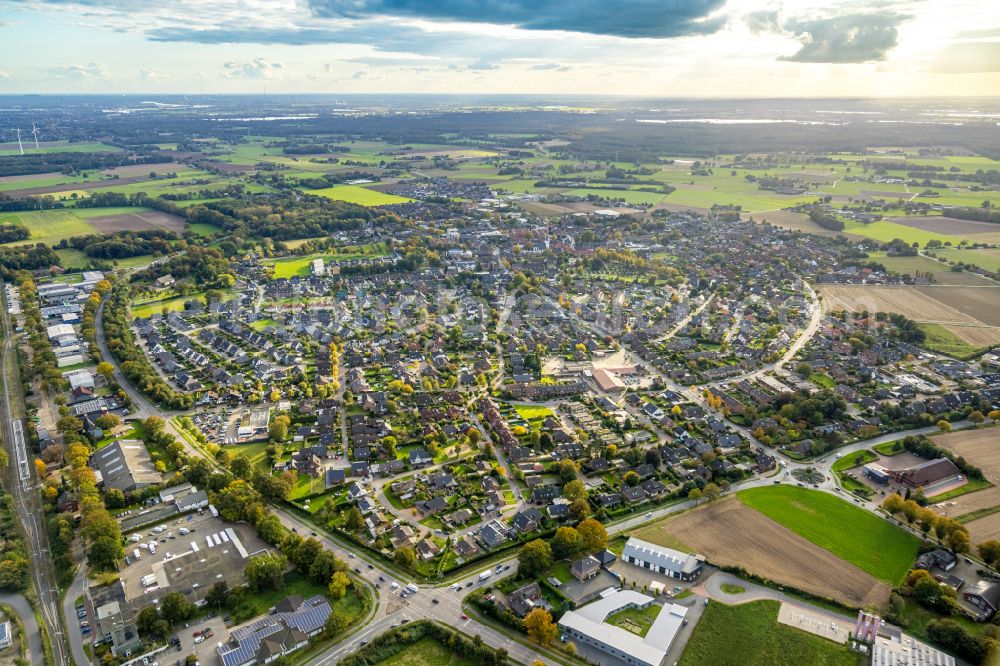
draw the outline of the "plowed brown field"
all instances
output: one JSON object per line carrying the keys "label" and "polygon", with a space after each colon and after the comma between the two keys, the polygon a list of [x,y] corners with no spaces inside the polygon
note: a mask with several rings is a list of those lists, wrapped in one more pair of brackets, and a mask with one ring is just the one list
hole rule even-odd
{"label": "plowed brown field", "polygon": [[882,607],[889,601],[890,587],[853,565],[846,562],[743,504],[735,497],[729,497],[634,531],[634,537],[676,548],[678,541],[716,564],[739,566],[757,575],[856,607],[872,604]]}

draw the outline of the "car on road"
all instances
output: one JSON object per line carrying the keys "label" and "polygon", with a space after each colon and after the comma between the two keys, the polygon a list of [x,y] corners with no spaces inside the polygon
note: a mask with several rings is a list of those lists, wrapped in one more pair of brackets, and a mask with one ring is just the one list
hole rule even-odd
{"label": "car on road", "polygon": [[355,553],[351,552],[349,552],[348,555],[349,558],[354,558],[356,557]]}
{"label": "car on road", "polygon": [[409,618],[404,618],[400,620],[399,624],[405,624],[409,622]]}
{"label": "car on road", "polygon": [[374,568],[375,567],[371,564],[368,564],[367,567],[369,570],[373,570]]}
{"label": "car on road", "polygon": [[651,518],[653,515],[653,513],[651,512],[647,512],[645,516],[647,518]]}
{"label": "car on road", "polygon": [[380,575],[378,577],[378,581],[383,582],[385,581],[384,576]]}
{"label": "car on road", "polygon": [[359,642],[359,646],[363,646],[367,645],[369,641],[365,639],[364,639],[360,641]]}
{"label": "car on road", "polygon": [[461,619],[464,620],[469,620],[468,615],[463,613],[461,616]]}
{"label": "car on road", "polygon": [[355,567],[354,570],[356,573],[361,574],[362,572],[360,568],[361,567]]}
{"label": "car on road", "polygon": [[435,605],[439,603],[439,601],[437,598],[433,598],[432,600],[432,604],[436,604]]}
{"label": "car on road", "polygon": [[194,639],[193,643],[195,644],[199,644],[205,641],[205,637],[199,635]]}
{"label": "car on road", "polygon": [[310,534],[311,536],[316,537],[319,535],[314,531],[311,531]]}

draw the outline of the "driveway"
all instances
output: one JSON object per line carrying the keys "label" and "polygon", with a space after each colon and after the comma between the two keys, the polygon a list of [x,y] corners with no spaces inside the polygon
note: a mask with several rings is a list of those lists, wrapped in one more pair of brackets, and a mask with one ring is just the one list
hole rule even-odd
{"label": "driveway", "polygon": [[[10,607],[20,618],[28,638],[28,656],[33,666],[43,666],[44,662],[44,653],[42,649],[41,636],[34,612],[26,599],[22,595],[8,594],[0,594],[0,602]],[[78,666],[82,666],[87,662],[81,662]]]}
{"label": "driveway", "polygon": [[77,610],[74,603],[78,597],[84,596],[88,615],[87,619],[93,627],[95,615],[88,599],[84,594],[86,587],[86,578],[83,565],[78,570],[70,586],[63,595],[62,608],[68,633],[69,642],[74,662],[79,666],[85,666],[91,662],[83,648],[85,643],[89,643],[89,639],[85,639],[80,632],[79,623],[81,619],[77,617]]}

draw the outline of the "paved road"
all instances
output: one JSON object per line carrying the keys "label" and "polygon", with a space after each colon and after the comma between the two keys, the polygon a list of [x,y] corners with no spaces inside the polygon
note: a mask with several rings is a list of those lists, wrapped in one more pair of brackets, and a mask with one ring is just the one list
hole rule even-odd
{"label": "paved road", "polygon": [[34,466],[29,462],[23,430],[23,420],[26,414],[16,359],[14,333],[8,312],[3,282],[0,280],[0,292],[4,293],[0,308],[2,315],[4,342],[2,357],[3,400],[0,404],[3,414],[1,419],[4,441],[11,464],[4,472],[5,485],[11,495],[26,536],[29,549],[35,555],[32,559],[30,569],[40,609],[54,653],[56,664],[68,666],[69,662],[63,640],[64,633],[59,608],[59,595],[55,580],[48,540],[48,535],[38,492]]}
{"label": "paved road", "polygon": [[41,642],[41,634],[33,610],[28,602],[23,596],[19,595],[2,593],[0,597],[0,602],[10,607],[20,618],[27,636],[28,648],[28,657],[32,666],[44,666],[44,653]]}
{"label": "paved road", "polygon": [[[83,666],[91,663],[84,649],[84,639],[79,629],[75,600],[84,594],[86,585],[85,565],[81,565],[69,588],[67,589],[63,598],[62,610],[72,655],[77,666]],[[93,609],[88,607],[91,614],[88,618],[92,625],[96,624],[95,619],[92,614]]]}

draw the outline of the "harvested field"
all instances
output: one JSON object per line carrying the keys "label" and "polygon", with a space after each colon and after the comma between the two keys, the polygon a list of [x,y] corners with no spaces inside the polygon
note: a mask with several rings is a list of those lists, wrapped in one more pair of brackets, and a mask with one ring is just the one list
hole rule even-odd
{"label": "harvested field", "polygon": [[0,177],[0,183],[14,183],[44,179],[62,177],[66,175],[60,172],[48,172],[46,173],[19,175],[6,176]]}
{"label": "harvested field", "polygon": [[938,233],[960,236],[973,236],[979,234],[997,234],[997,225],[992,223],[970,220],[966,220],[941,216],[905,216],[890,218],[890,221],[910,227]]}
{"label": "harvested field", "polygon": [[823,296],[824,309],[828,312],[838,310],[900,313],[917,322],[939,324],[961,339],[975,347],[982,347],[1000,343],[1000,309],[995,306],[1000,300],[1000,287],[952,286],[911,287],[901,286],[844,285],[818,285],[817,289]]}
{"label": "harvested field", "polygon": [[141,213],[132,213],[93,217],[87,221],[101,233],[112,233],[125,230],[140,231],[163,229],[174,232],[179,235],[183,233],[185,224],[184,218],[161,211],[149,211]]}
{"label": "harvested field", "polygon": [[[1000,506],[1000,434],[1000,429],[994,427],[954,432],[933,437],[934,443],[965,459],[970,463],[982,469],[986,477],[994,486],[962,496],[947,502],[942,508],[948,516],[956,517]],[[1000,511],[965,523],[974,542],[1000,538]]]}
{"label": "harvested field", "polygon": [[860,197],[856,197],[854,198],[871,199],[882,199],[886,200],[901,199],[908,201],[914,197],[914,193],[873,190],[859,190]]}
{"label": "harvested field", "polygon": [[704,555],[713,563],[743,567],[760,576],[856,607],[871,603],[883,608],[888,601],[890,589],[888,585],[766,517],[761,513],[744,505],[738,498],[732,496],[635,531],[632,535],[653,542],[668,545],[678,540],[693,550]]}
{"label": "harvested field", "polygon": [[982,469],[987,479],[996,485],[1000,485],[1000,428],[994,427],[988,427],[969,430],[963,430],[935,436],[932,439],[935,444],[948,450],[958,456],[962,456],[971,464]]}
{"label": "harvested field", "polygon": [[747,219],[751,217],[760,222],[766,222],[779,227],[811,234],[825,236],[850,235],[844,232],[837,232],[821,227],[815,223],[805,214],[792,211],[779,210],[753,215],[745,214],[741,216]]}
{"label": "harvested field", "polygon": [[147,175],[113,179],[105,179],[93,181],[81,182],[13,190],[9,190],[5,193],[10,197],[18,198],[78,190],[87,190],[128,185],[148,180],[148,170]]}
{"label": "harvested field", "polygon": [[209,169],[225,174],[237,174],[251,172],[255,170],[254,165],[239,164],[235,164],[227,162],[213,162],[215,161],[202,163],[202,167]]}

